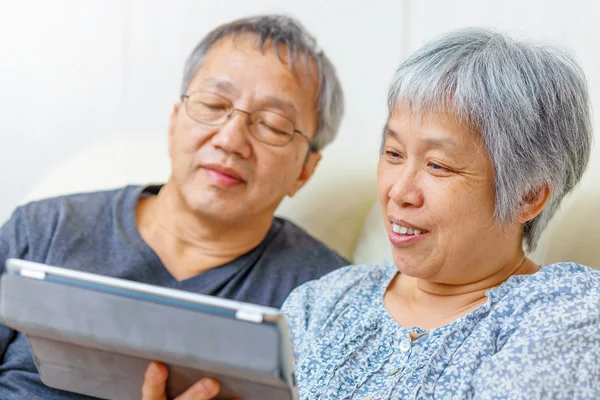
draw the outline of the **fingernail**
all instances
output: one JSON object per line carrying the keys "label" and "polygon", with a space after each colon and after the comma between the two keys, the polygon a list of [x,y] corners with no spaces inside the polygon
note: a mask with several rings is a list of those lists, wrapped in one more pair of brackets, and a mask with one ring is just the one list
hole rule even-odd
{"label": "fingernail", "polygon": [[156,363],[151,363],[148,369],[148,373],[149,373],[151,377],[156,377],[159,375],[160,371],[158,365],[154,364]]}
{"label": "fingernail", "polygon": [[201,381],[200,386],[201,390],[205,393],[203,394],[210,395],[214,393],[214,392],[218,390],[218,386],[214,380],[210,379],[205,379]]}

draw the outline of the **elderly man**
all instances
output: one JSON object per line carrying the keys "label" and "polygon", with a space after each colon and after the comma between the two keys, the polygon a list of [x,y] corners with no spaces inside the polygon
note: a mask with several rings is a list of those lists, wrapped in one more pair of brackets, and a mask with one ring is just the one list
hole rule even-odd
{"label": "elderly man", "polygon": [[[180,102],[174,105],[169,126],[169,152],[172,162],[172,174],[164,186],[128,187],[112,191],[69,196],[33,203],[17,209],[10,220],[0,231],[0,265],[3,271],[6,259],[13,257],[264,305],[279,307],[293,288],[348,263],[342,257],[289,221],[274,217],[274,212],[285,195],[293,196],[311,177],[320,159],[319,151],[334,139],[343,113],[343,95],[335,70],[326,56],[318,49],[314,38],[292,19],[279,16],[262,16],[238,20],[221,26],[208,34],[193,51],[186,62]],[[85,397],[45,387],[41,381],[24,335],[0,324],[0,399],[60,399]]]}

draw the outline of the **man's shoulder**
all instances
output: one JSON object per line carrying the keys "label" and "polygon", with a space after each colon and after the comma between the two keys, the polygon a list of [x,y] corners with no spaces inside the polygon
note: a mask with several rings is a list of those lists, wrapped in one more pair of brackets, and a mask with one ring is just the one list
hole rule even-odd
{"label": "man's shoulder", "polygon": [[23,258],[33,261],[52,263],[63,266],[67,255],[72,256],[72,250],[76,249],[84,251],[103,247],[97,239],[113,228],[115,219],[126,214],[114,215],[130,207],[133,213],[135,209],[135,198],[143,188],[127,187],[108,191],[67,195],[32,202],[17,208],[10,219],[0,229],[0,268],[7,258]]}
{"label": "man's shoulder", "polygon": [[269,249],[278,257],[286,258],[291,262],[301,262],[307,266],[313,266],[327,272],[350,264],[350,262],[324,243],[313,236],[303,229],[287,219],[275,217],[273,223],[274,227],[272,237],[270,238]]}
{"label": "man's shoulder", "polygon": [[135,186],[128,186],[121,188],[102,191],[72,194],[54,197],[31,202],[25,205],[19,207],[15,213],[21,215],[25,222],[35,224],[39,222],[46,223],[67,214],[73,223],[77,222],[77,217],[88,220],[92,220],[104,212],[111,206],[120,201],[126,201],[129,197],[139,195],[143,187]]}
{"label": "man's shoulder", "polygon": [[25,238],[29,245],[39,250],[45,249],[51,240],[60,232],[61,237],[77,234],[81,235],[93,232],[98,233],[102,226],[109,226],[111,222],[115,220],[112,216],[133,201],[143,188],[134,186],[130,186],[113,190],[74,194],[50,198],[32,202],[17,208],[12,217],[3,228],[9,230],[8,234]]}

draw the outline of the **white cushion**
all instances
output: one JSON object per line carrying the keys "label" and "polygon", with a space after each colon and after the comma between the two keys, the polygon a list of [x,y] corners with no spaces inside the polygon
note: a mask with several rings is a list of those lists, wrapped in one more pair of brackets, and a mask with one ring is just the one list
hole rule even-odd
{"label": "white cushion", "polygon": [[141,184],[165,182],[169,175],[170,169],[170,161],[167,148],[167,135],[160,136],[129,136],[112,137],[88,147],[64,160],[54,168],[48,171],[42,180],[37,183],[22,201],[23,204],[35,200],[67,194],[87,192],[121,187],[130,184]]}
{"label": "white cushion", "polygon": [[337,251],[352,262],[354,252],[363,224],[372,204],[376,197],[376,165],[366,162],[358,163],[334,152],[325,153],[313,177],[293,198],[285,198],[276,213],[290,219],[302,227]]}
{"label": "white cushion", "polygon": [[392,255],[391,246],[388,237],[384,222],[383,214],[378,200],[375,200],[373,203],[361,230],[354,254],[354,262],[357,264],[366,264],[379,262],[385,260],[392,260]]}
{"label": "white cushion", "polygon": [[572,261],[595,268],[600,269],[600,183],[598,177],[600,169],[589,169],[586,178],[573,194],[565,202],[543,235],[544,263],[551,263],[561,261]]}

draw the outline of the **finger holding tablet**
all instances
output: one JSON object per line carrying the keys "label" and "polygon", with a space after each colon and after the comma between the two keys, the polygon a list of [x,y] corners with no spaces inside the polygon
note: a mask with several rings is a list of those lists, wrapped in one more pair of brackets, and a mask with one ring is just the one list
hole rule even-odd
{"label": "finger holding tablet", "polygon": [[[166,400],[166,386],[168,375],[168,370],[166,366],[157,362],[151,362],[146,371],[144,378],[144,383],[142,389],[142,400]],[[204,378],[194,384],[182,394],[174,400],[208,400],[213,399],[219,394],[220,386],[215,380],[208,378]]]}

